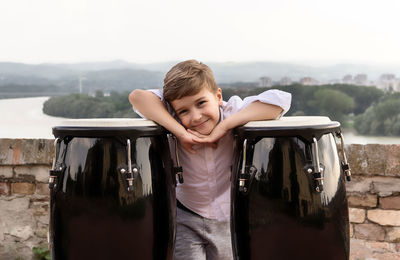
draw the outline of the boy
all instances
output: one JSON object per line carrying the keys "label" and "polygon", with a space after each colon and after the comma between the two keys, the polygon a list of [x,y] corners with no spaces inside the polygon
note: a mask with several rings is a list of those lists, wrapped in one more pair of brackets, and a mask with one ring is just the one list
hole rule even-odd
{"label": "boy", "polygon": [[[210,68],[205,65],[194,60],[189,60],[177,64],[167,73],[164,82],[163,92],[155,90],[135,90],[129,95],[129,99],[135,110],[148,119],[153,120],[167,129],[178,139],[179,143],[176,148],[183,168],[184,183],[177,186],[176,190],[177,202],[177,228],[174,259],[232,259],[230,224],[230,180],[234,140],[230,130],[249,121],[275,119],[286,113],[290,106],[291,94],[276,90],[269,90],[257,96],[249,97],[242,100],[236,96],[230,98],[228,102],[223,102],[221,89],[217,86]],[[171,144],[171,154],[175,154],[175,147]]]}

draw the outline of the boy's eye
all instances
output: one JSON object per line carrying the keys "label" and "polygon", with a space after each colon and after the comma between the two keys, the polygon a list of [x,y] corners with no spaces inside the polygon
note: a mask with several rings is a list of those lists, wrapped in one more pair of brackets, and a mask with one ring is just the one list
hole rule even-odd
{"label": "boy's eye", "polygon": [[178,113],[178,115],[181,115],[186,113],[188,111],[186,110],[180,110]]}
{"label": "boy's eye", "polygon": [[208,101],[203,100],[201,101],[199,101],[198,104],[200,106],[206,103]]}

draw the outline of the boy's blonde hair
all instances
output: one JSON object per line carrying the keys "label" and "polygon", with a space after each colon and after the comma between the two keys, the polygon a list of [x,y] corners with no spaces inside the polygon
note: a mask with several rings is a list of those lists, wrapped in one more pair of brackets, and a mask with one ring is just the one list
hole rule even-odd
{"label": "boy's blonde hair", "polygon": [[188,60],[179,63],[172,67],[166,75],[164,80],[163,95],[164,99],[169,102],[186,96],[190,96],[194,95],[198,93],[202,90],[205,85],[213,93],[217,93],[218,87],[214,78],[212,70],[206,65],[199,62],[195,60]]}

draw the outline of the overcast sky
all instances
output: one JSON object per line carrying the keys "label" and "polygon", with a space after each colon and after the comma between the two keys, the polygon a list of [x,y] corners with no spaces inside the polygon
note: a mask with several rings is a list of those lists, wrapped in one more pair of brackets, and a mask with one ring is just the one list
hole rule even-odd
{"label": "overcast sky", "polygon": [[311,0],[137,0],[0,0],[0,61],[7,61],[31,63],[61,62],[105,61],[118,59],[131,62],[144,63],[187,59],[193,58],[206,62],[278,61],[303,63],[308,62],[336,63],[341,62],[366,63],[390,63],[400,64],[400,0],[337,0],[333,1]]}

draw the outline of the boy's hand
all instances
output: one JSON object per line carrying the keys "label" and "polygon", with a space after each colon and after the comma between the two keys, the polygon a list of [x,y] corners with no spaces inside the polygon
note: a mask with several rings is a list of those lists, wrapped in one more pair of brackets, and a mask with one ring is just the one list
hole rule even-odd
{"label": "boy's hand", "polygon": [[217,148],[217,144],[218,140],[228,133],[229,129],[228,129],[224,126],[226,125],[221,122],[220,124],[217,124],[209,135],[203,135],[193,130],[189,129],[188,130],[190,133],[198,137],[199,139],[196,141],[199,143],[204,143],[209,145],[213,147],[213,148]]}
{"label": "boy's hand", "polygon": [[193,145],[199,144],[201,143],[201,139],[195,135],[187,131],[181,135],[177,137],[182,147],[190,153],[195,155],[196,151],[193,147]]}

